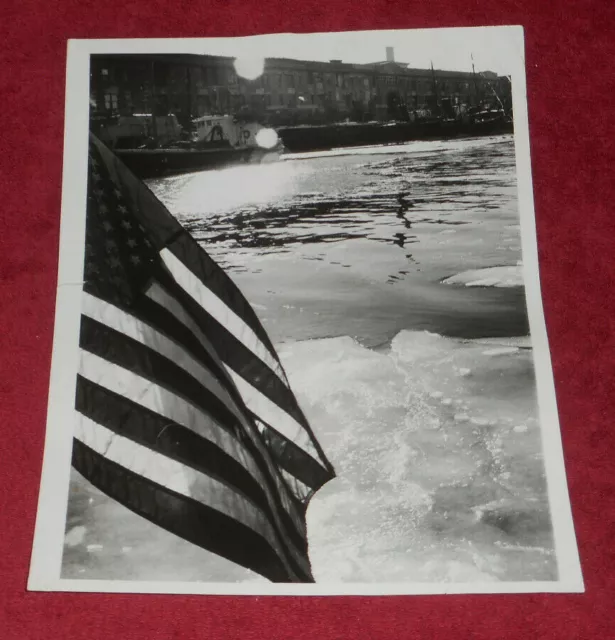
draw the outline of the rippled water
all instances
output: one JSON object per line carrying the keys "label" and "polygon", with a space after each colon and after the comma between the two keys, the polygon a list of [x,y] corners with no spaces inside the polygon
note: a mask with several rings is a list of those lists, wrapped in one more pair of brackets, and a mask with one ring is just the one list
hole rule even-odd
{"label": "rippled water", "polygon": [[[308,510],[310,555],[317,580],[325,582],[471,582],[550,580],[557,576],[546,491],[524,291],[519,285],[521,253],[512,136],[422,143],[291,156],[280,163],[181,176],[151,182],[151,188],[237,282],[255,308],[276,344],[296,394],[339,476],[317,492]],[[229,581],[258,581],[259,577],[168,535],[92,490],[75,475],[72,481],[64,575],[87,578]],[[448,277],[476,269],[479,275],[456,278],[443,284]]]}
{"label": "rippled water", "polygon": [[452,142],[420,142],[399,146],[345,150],[291,157],[281,163],[185,176],[152,182],[151,187],[204,246],[231,273],[253,303],[260,305],[262,318],[276,340],[352,335],[368,345],[387,341],[401,329],[426,328],[445,335],[474,336],[518,335],[528,331],[522,291],[508,289],[456,290],[440,285],[441,279],[464,270],[516,263],[521,258],[517,209],[513,141],[509,136]]}

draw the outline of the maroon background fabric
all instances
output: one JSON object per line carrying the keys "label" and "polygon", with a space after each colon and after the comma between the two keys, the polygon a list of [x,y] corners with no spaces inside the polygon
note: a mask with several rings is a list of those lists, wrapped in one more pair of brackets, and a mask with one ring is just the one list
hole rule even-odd
{"label": "maroon background fabric", "polygon": [[[0,177],[0,425],[0,635],[6,639],[164,639],[239,638],[339,640],[343,638],[514,638],[612,638],[615,488],[613,364],[615,293],[615,223],[614,200],[615,130],[612,104],[615,93],[614,45],[615,5],[611,0],[563,2],[460,0],[339,0],[186,2],[181,0],[70,0],[55,4],[41,0],[12,0],[0,10],[0,93],[2,97]],[[54,312],[60,210],[66,38],[226,36],[268,32],[463,26],[519,23],[525,25],[531,141],[542,281],[573,508],[587,590],[584,595],[504,595],[364,598],[206,597],[27,593],[26,588],[42,458]]]}

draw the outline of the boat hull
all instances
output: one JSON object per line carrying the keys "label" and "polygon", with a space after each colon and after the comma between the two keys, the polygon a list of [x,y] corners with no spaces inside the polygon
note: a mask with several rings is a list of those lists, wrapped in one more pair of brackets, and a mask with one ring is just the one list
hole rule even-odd
{"label": "boat hull", "polygon": [[307,127],[284,127],[277,131],[288,152],[295,153],[324,150],[333,148],[387,144],[396,144],[413,141],[494,135],[513,132],[513,123],[500,118],[492,121],[477,123],[464,123],[456,121],[442,121],[411,123],[381,124],[377,123],[330,125]]}
{"label": "boat hull", "polygon": [[142,179],[150,179],[173,175],[216,169],[245,164],[256,164],[277,161],[280,157],[280,151],[255,148],[234,148],[230,147],[213,149],[137,149],[115,150],[116,154],[133,173]]}

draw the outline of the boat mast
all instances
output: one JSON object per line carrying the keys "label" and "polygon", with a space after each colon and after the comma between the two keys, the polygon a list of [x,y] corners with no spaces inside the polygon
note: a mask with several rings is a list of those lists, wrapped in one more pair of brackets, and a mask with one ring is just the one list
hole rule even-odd
{"label": "boat mast", "polygon": [[433,89],[433,93],[435,100],[435,105],[439,116],[439,98],[438,93],[437,82],[433,65],[433,61],[430,61],[431,67],[432,81]]}
{"label": "boat mast", "polygon": [[192,80],[191,67],[189,63],[187,63],[186,68],[187,97],[187,116],[187,120],[188,126],[192,127],[193,111],[192,86]]}
{"label": "boat mast", "polygon": [[[505,109],[503,103],[493,85],[488,79],[484,77],[482,73],[479,73],[482,79],[486,81],[489,88],[500,105],[503,111],[505,112]],[[479,96],[477,83],[476,80],[475,64],[474,66],[473,54],[471,54],[472,64],[472,70],[474,81],[475,89],[477,96],[477,100]]]}
{"label": "boat mast", "polygon": [[498,93],[492,83],[488,80],[487,79],[487,83],[492,92],[494,96],[498,102],[503,112],[505,113],[505,108],[503,103]]}
{"label": "boat mast", "polygon": [[151,82],[151,108],[152,136],[157,142],[158,138],[156,115],[156,102],[155,79],[155,62],[152,58],[150,71],[151,75],[150,84]]}
{"label": "boat mast", "polygon": [[471,54],[472,68],[473,81],[474,85],[477,104],[480,107],[481,100],[478,86],[476,76],[473,54]]}

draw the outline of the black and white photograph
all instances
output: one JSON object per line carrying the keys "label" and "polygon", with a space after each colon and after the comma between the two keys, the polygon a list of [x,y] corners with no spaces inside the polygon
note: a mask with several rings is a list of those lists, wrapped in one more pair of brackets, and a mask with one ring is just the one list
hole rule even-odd
{"label": "black and white photograph", "polygon": [[522,28],[516,26],[420,30],[267,35],[236,38],[145,40],[71,40],[68,47],[64,168],[58,288],[44,464],[28,589],[43,591],[340,595],[583,591],[583,584],[569,502],[548,342],[542,308],[532,187]]}

